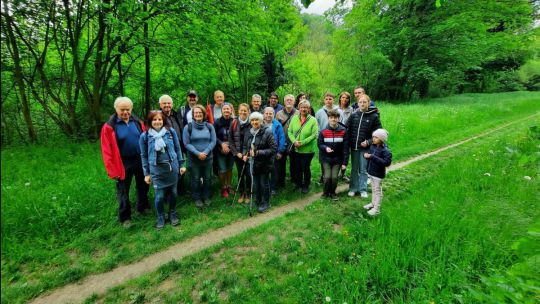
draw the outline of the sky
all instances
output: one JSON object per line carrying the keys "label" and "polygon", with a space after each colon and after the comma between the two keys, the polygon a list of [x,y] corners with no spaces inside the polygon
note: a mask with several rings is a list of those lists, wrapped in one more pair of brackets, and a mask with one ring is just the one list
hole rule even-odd
{"label": "sky", "polygon": [[310,4],[310,6],[306,9],[301,5],[302,9],[301,12],[304,13],[314,14],[318,15],[322,15],[325,11],[329,9],[334,5],[336,1],[334,0],[315,0],[314,2]]}

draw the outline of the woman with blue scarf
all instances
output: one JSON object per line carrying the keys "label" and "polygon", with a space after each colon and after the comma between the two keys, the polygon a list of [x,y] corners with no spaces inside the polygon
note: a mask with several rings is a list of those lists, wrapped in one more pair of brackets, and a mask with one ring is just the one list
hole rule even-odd
{"label": "woman with blue scarf", "polygon": [[169,126],[167,121],[161,111],[151,111],[146,122],[148,130],[141,135],[139,142],[144,175],[146,183],[153,184],[155,195],[155,204],[157,215],[157,220],[156,229],[162,229],[165,223],[164,210],[164,202],[169,201],[169,219],[172,226],[179,225],[179,219],[175,209],[176,205],[178,174],[184,174],[186,169],[183,165],[184,163],[178,137],[174,129]]}

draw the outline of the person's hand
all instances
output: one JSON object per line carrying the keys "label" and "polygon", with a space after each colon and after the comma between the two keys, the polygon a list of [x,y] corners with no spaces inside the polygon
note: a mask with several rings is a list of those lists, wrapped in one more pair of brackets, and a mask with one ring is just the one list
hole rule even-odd
{"label": "person's hand", "polygon": [[248,156],[246,155],[242,157],[243,161],[246,162],[248,160]]}
{"label": "person's hand", "polygon": [[327,153],[331,153],[335,151],[329,147],[326,147],[326,151]]}
{"label": "person's hand", "polygon": [[226,154],[230,152],[229,145],[226,143],[222,143],[221,145],[223,153]]}
{"label": "person's hand", "polygon": [[201,152],[198,157],[200,160],[205,160],[207,156],[207,155],[208,154],[204,153]]}
{"label": "person's hand", "polygon": [[147,177],[146,175],[144,179],[147,184],[151,184],[151,177],[149,174]]}
{"label": "person's hand", "polygon": [[186,172],[186,168],[185,167],[181,167],[179,170],[180,175],[182,175]]}
{"label": "person's hand", "polygon": [[342,165],[341,168],[342,171],[346,170],[347,166],[346,165]]}
{"label": "person's hand", "polygon": [[294,146],[298,148],[299,147],[301,146],[301,142],[299,141],[295,141],[294,144]]}
{"label": "person's hand", "polygon": [[368,153],[364,153],[364,158],[369,159],[371,156],[372,155]]}
{"label": "person's hand", "polygon": [[243,155],[241,153],[237,153],[236,156],[237,158],[242,159],[243,159]]}
{"label": "person's hand", "polygon": [[282,154],[278,153],[277,152],[276,159],[278,159],[278,160],[282,158]]}
{"label": "person's hand", "polygon": [[368,147],[369,144],[367,140],[366,140],[362,142],[361,145],[363,147]]}

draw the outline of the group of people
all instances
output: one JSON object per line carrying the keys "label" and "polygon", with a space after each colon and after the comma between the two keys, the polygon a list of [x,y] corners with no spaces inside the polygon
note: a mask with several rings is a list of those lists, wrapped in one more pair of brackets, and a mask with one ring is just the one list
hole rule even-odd
{"label": "group of people", "polygon": [[[351,105],[351,94],[343,91],[338,98],[338,105],[334,104],[335,95],[327,92],[324,97],[324,106],[315,113],[306,94],[286,95],[280,105],[278,95],[273,92],[269,95],[267,106],[263,106],[262,97],[257,94],[252,95],[251,104],[242,103],[236,108],[225,100],[223,91],[214,91],[214,103],[205,107],[199,104],[197,91],[191,90],[187,93],[187,103],[175,110],[172,97],[165,95],[159,98],[160,110],[151,111],[144,122],[132,114],[133,102],[127,97],[118,97],[114,103],[115,112],[103,126],[101,136],[103,160],[109,177],[116,180],[116,192],[119,205],[118,220],[129,227],[131,218],[131,204],[129,198],[129,188],[135,176],[138,212],[145,213],[150,207],[148,200],[149,184],[154,188],[154,200],[157,217],[156,228],[162,229],[167,219],[174,227],[180,222],[176,209],[177,196],[185,191],[184,174],[189,171],[191,194],[196,206],[201,209],[211,204],[213,175],[218,175],[222,197],[233,195],[238,198],[238,203],[253,203],[259,212],[264,212],[270,208],[270,198],[285,186],[288,158],[290,180],[303,194],[308,193],[311,181],[311,162],[317,152],[321,166],[321,181],[324,185],[323,197],[337,201],[336,189],[339,177],[344,177],[350,155],[351,165],[348,195],[367,198],[368,174],[372,185],[372,201],[364,206],[372,216],[379,214],[382,195],[381,182],[385,175],[385,168],[390,165],[392,156],[387,146],[388,132],[382,128],[379,112],[362,87],[354,89],[355,102]],[[234,166],[236,166],[238,179],[235,190],[232,179]],[[167,202],[169,207],[167,214],[164,209]]]}

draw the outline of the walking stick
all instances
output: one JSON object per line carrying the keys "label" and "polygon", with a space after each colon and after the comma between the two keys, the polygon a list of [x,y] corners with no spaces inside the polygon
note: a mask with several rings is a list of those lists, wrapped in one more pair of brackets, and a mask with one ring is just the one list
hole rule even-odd
{"label": "walking stick", "polygon": [[[250,202],[249,205],[249,216],[252,217],[253,213],[252,214],[253,195],[253,188],[254,180],[253,176],[254,158],[250,156],[250,166],[251,184]],[[251,149],[254,153],[255,151],[255,147],[253,143],[251,146]]]}
{"label": "walking stick", "polygon": [[235,194],[231,203],[232,206],[236,200],[236,199],[239,189],[241,180],[243,176],[243,175],[246,165],[247,162],[244,162],[243,167],[242,167],[240,175],[238,176],[238,180],[236,189]]}

